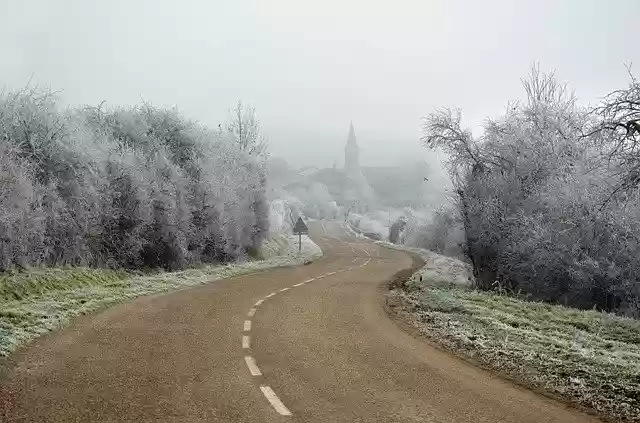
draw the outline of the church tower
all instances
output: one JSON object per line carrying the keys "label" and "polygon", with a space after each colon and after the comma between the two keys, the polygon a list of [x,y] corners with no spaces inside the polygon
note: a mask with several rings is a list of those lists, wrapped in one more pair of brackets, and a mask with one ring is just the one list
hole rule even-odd
{"label": "church tower", "polygon": [[345,170],[349,173],[354,172],[358,172],[360,168],[359,161],[359,149],[357,145],[355,133],[354,128],[352,122],[350,124],[348,137],[345,149]]}

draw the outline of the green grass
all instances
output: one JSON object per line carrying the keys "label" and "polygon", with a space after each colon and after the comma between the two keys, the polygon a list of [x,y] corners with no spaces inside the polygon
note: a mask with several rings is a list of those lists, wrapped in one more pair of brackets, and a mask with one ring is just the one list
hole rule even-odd
{"label": "green grass", "polygon": [[128,272],[120,270],[77,268],[32,268],[21,271],[13,271],[0,274],[0,301],[20,300],[30,296],[37,295],[54,290],[65,290],[91,286],[108,286],[121,283],[125,279],[132,275]]}
{"label": "green grass", "polygon": [[143,295],[164,292],[204,283],[212,280],[244,274],[256,270],[251,262],[246,265],[226,266],[215,266],[170,273],[159,273],[148,275],[138,275],[105,269],[72,268],[68,269],[31,269],[25,272],[2,275],[0,301],[0,356],[7,356],[19,346],[40,335],[64,325],[76,317],[104,307]]}
{"label": "green grass", "polygon": [[265,242],[258,254],[263,260],[254,260],[238,264],[207,266],[175,272],[149,272],[86,268],[36,268],[0,273],[0,357],[5,357],[22,345],[42,334],[63,326],[78,316],[118,303],[144,295],[170,291],[206,283],[214,280],[232,277],[276,267],[303,264],[321,256],[323,252],[315,245],[306,240],[301,256],[297,251],[297,244],[293,245],[293,236],[274,235]]}
{"label": "green grass", "polygon": [[543,303],[526,301],[492,293],[476,291],[464,287],[411,280],[403,292],[396,292],[422,332],[450,350],[456,352],[523,384],[551,394],[592,410],[612,421],[640,422],[640,321],[624,318],[601,312],[580,310]]}

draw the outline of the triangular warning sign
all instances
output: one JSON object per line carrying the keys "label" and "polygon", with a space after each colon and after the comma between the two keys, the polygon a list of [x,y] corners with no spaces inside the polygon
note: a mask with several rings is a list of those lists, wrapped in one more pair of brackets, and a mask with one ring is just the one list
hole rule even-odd
{"label": "triangular warning sign", "polygon": [[299,217],[293,229],[293,233],[296,234],[307,234],[308,232],[308,228],[304,222],[301,217]]}

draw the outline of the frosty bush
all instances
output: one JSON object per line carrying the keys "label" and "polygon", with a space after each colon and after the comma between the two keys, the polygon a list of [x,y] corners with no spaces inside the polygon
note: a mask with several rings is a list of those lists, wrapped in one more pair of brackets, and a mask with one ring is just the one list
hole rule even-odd
{"label": "frosty bush", "polygon": [[[524,81],[528,102],[510,104],[505,115],[485,123],[484,134],[477,139],[461,127],[461,116],[459,111],[443,110],[431,114],[425,121],[423,143],[432,148],[441,148],[447,152],[449,171],[456,185],[458,208],[463,221],[468,257],[473,265],[476,282],[483,290],[498,287],[526,293],[535,298],[586,308],[593,307],[630,314],[640,295],[640,228],[636,222],[640,216],[635,161],[640,156],[633,149],[639,133],[634,129],[640,115],[637,109],[616,115],[607,104],[593,111],[583,110],[576,105],[574,97],[556,82],[552,74],[545,75],[534,69],[529,80]],[[631,84],[630,89],[605,101],[628,101],[637,85]],[[614,123],[617,117],[624,116],[628,130],[621,133]]]}
{"label": "frosty bush", "polygon": [[462,246],[464,242],[464,234],[461,228],[457,211],[449,207],[442,206],[434,211],[426,221],[422,219],[411,218],[407,221],[402,232],[400,241],[404,244],[410,246],[429,250],[441,254],[453,257],[462,257]]}
{"label": "frosty bush", "polygon": [[379,240],[385,240],[389,238],[389,229],[381,222],[372,218],[368,215],[355,213],[349,213],[348,220],[352,227],[356,228],[366,235]]}
{"label": "frosty bush", "polygon": [[81,265],[119,267],[180,269],[190,264],[236,260],[257,249],[268,232],[268,205],[266,199],[264,169],[257,159],[228,141],[229,136],[185,119],[175,110],[158,109],[148,104],[130,108],[107,109],[90,107],[62,111],[58,109],[53,95],[35,89],[0,96],[0,194],[0,269],[29,265]]}
{"label": "frosty bush", "polygon": [[407,223],[405,218],[401,217],[392,224],[389,229],[389,242],[396,244],[400,241],[400,236],[405,227]]}
{"label": "frosty bush", "polygon": [[335,219],[338,215],[338,208],[336,203],[331,196],[326,186],[319,182],[313,182],[309,187],[302,187],[293,190],[293,194],[303,203],[302,212],[307,216],[311,218],[322,219]]}

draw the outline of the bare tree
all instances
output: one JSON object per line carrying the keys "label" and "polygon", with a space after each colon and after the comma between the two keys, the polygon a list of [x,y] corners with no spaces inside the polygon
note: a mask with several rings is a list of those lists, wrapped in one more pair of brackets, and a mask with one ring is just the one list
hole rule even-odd
{"label": "bare tree", "polygon": [[243,105],[242,101],[238,101],[236,108],[231,111],[231,115],[227,124],[227,130],[232,136],[239,149],[246,152],[251,155],[264,157],[267,153],[267,142],[266,138],[262,133],[260,123],[253,108]]}

